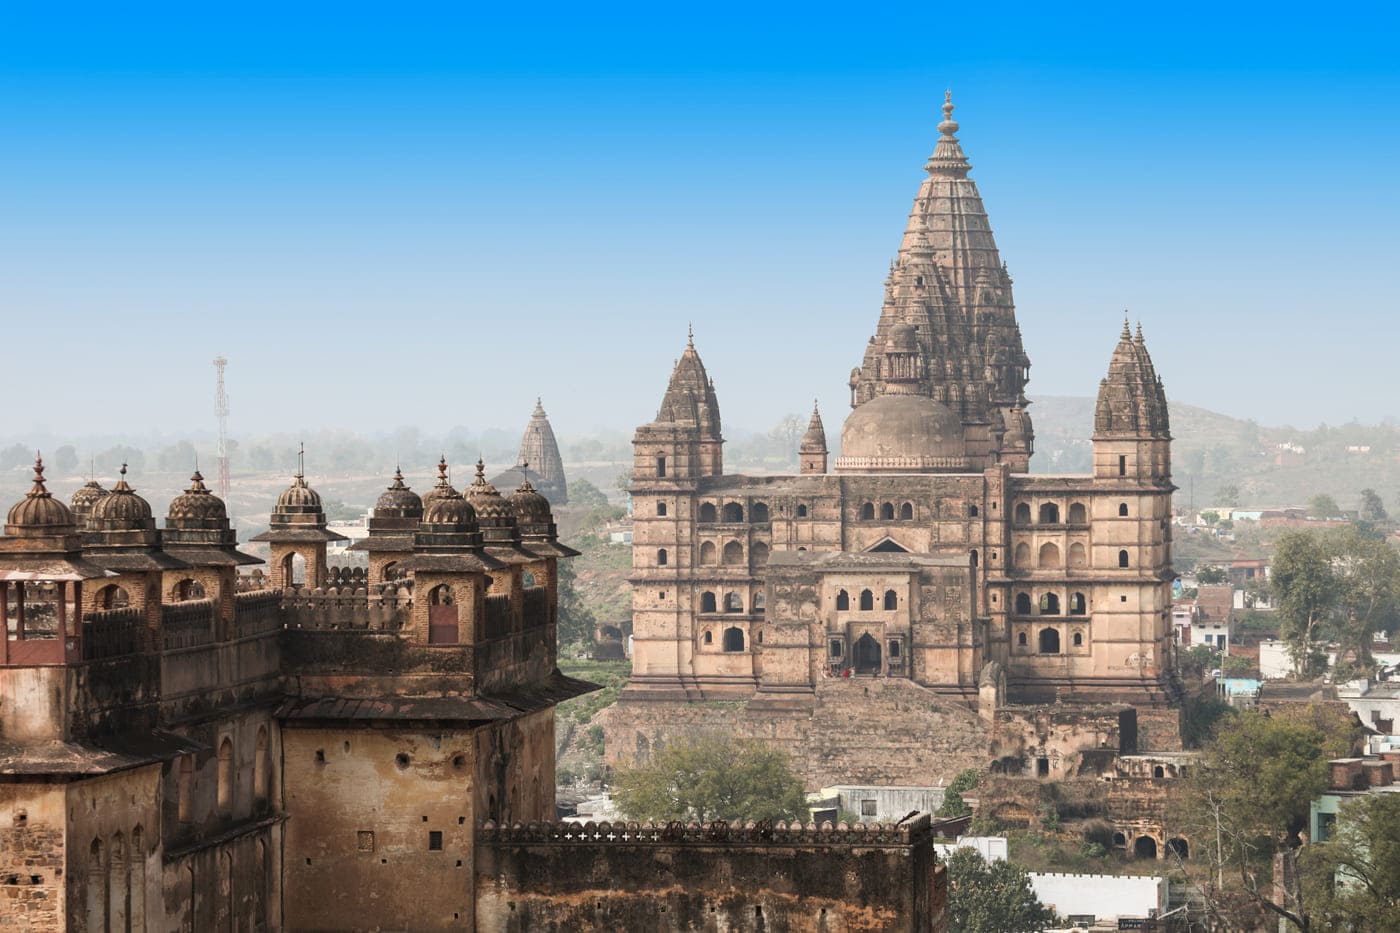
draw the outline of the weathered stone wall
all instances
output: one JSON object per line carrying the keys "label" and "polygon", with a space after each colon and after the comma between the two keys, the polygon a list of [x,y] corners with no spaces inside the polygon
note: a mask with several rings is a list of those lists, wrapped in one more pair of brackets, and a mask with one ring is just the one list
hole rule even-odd
{"label": "weathered stone wall", "polygon": [[66,911],[66,890],[63,876],[66,858],[65,835],[66,810],[62,785],[39,783],[0,783],[0,929],[41,932],[61,929]]}
{"label": "weathered stone wall", "polygon": [[783,825],[743,828],[736,825],[532,824],[499,829],[489,823],[480,831],[476,859],[478,933],[512,933],[545,929],[681,931],[704,930],[851,933],[858,931],[901,931],[935,933],[946,929],[946,870],[936,862],[927,815],[898,827],[878,826],[830,830]]}
{"label": "weathered stone wall", "polygon": [[286,728],[283,735],[287,814],[283,886],[286,892],[284,920],[286,930],[350,930],[382,925],[415,930],[461,929],[469,924],[473,909],[472,875],[476,737],[470,732],[373,729]]}
{"label": "weathered stone wall", "polygon": [[810,790],[841,783],[924,785],[952,779],[960,770],[987,766],[987,729],[976,713],[963,704],[942,699],[924,687],[899,678],[829,679],[819,681],[810,710],[749,709],[744,701],[664,702],[633,702],[624,700],[604,711],[606,760],[614,766],[632,763],[675,737],[699,731],[757,740],[787,750],[794,769]]}

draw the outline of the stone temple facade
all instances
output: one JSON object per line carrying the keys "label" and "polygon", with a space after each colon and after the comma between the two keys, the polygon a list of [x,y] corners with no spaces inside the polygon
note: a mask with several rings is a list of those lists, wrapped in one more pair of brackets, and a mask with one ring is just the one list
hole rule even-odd
{"label": "stone temple facade", "polygon": [[971,707],[990,682],[1004,705],[1062,702],[1168,709],[1177,698],[1170,622],[1171,542],[1170,432],[1164,392],[1141,334],[1124,324],[1098,392],[1090,475],[1029,475],[1034,436],[1025,393],[1029,366],[1015,319],[1010,278],[1001,260],[948,103],[886,287],[875,331],[850,376],[851,403],[834,460],[821,416],[815,409],[799,450],[798,475],[726,475],[718,394],[691,340],[678,360],[655,419],[634,435],[634,671],[614,721],[612,756],[623,761],[678,722],[695,724],[696,702],[742,700],[751,733],[775,738],[774,716],[814,710],[831,680],[906,684],[925,697]]}
{"label": "stone temple facade", "polygon": [[507,496],[486,480],[482,462],[465,493],[451,487],[443,461],[437,484],[420,498],[397,474],[376,505],[365,542],[370,570],[327,567],[329,533],[320,497],[300,469],[270,515],[271,574],[247,568],[262,561],[240,552],[223,503],[195,472],[189,489],[170,502],[163,527],[124,474],[109,492],[90,483],[66,505],[48,491],[39,461],[31,491],[10,509],[0,539],[0,929],[114,933],[130,931],[692,929],[719,921],[732,930],[942,930],[947,891],[928,816],[891,827],[572,824],[555,823],[555,703],[596,688],[563,675],[556,666],[558,561],[576,553],[558,542],[550,502],[527,482]]}

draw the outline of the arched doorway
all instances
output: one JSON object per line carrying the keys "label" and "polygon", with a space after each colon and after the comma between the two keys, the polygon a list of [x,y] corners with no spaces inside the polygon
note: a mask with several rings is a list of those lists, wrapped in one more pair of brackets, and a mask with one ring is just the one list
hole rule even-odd
{"label": "arched doorway", "polygon": [[865,633],[857,640],[854,646],[854,669],[857,674],[866,674],[879,673],[881,669],[881,648],[879,642],[868,633]]}
{"label": "arched doorway", "polygon": [[458,609],[452,587],[444,583],[434,588],[429,595],[429,619],[428,644],[457,644],[459,640],[458,624],[459,620]]}
{"label": "arched doorway", "polygon": [[1166,846],[1166,851],[1168,855],[1183,860],[1189,858],[1189,846],[1187,842],[1184,838],[1177,837],[1167,841]]}
{"label": "arched doorway", "polygon": [[1155,859],[1157,856],[1157,844],[1155,838],[1148,836],[1139,836],[1134,843],[1134,857],[1142,859]]}
{"label": "arched doorway", "polygon": [[1039,648],[1041,654],[1058,654],[1060,651],[1060,637],[1057,630],[1050,628],[1045,628],[1039,634]]}

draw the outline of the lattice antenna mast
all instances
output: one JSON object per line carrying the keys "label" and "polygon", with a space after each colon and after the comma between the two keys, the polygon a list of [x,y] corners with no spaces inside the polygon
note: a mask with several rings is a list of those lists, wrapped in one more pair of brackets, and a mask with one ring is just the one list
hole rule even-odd
{"label": "lattice antenna mast", "polygon": [[227,419],[229,412],[229,403],[225,388],[224,374],[227,361],[225,357],[219,356],[212,360],[217,372],[216,391],[216,414],[218,419],[217,478],[217,487],[221,498],[227,503],[229,494],[229,467],[227,445]]}

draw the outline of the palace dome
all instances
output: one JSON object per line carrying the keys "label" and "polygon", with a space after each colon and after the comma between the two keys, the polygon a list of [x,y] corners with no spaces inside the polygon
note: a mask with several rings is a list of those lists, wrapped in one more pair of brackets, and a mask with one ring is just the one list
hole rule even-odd
{"label": "palace dome", "polygon": [[41,458],[36,458],[34,469],[34,484],[30,491],[8,511],[6,535],[52,534],[72,533],[75,521],[69,508],[47,491],[43,474],[43,463]]}
{"label": "palace dome", "polygon": [[423,512],[423,500],[404,484],[402,472],[396,468],[393,484],[379,496],[374,510],[377,517],[389,517],[420,518]]}
{"label": "palace dome", "polygon": [[167,515],[167,521],[195,520],[200,521],[226,521],[228,516],[226,506],[222,499],[212,493],[204,484],[202,475],[197,469],[191,477],[191,486],[183,493],[171,500]]}
{"label": "palace dome", "polygon": [[124,463],[120,478],[111,491],[96,501],[92,508],[90,517],[91,527],[96,530],[138,530],[148,527],[153,527],[151,506],[126,481],[126,467]]}
{"label": "palace dome", "polygon": [[965,467],[966,451],[963,426],[960,418],[947,406],[922,395],[882,394],[860,405],[848,416],[843,427],[840,455],[836,464],[838,472],[868,472],[873,471],[916,472]]}

